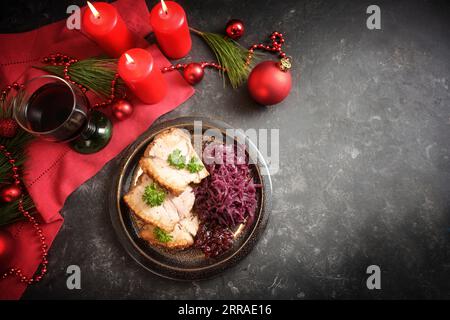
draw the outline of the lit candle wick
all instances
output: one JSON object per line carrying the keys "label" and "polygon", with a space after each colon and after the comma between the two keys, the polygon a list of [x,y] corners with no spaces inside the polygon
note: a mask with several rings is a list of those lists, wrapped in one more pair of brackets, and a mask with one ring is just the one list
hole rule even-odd
{"label": "lit candle wick", "polygon": [[161,0],[161,4],[162,8],[166,15],[168,14],[168,9],[166,5],[164,0]]}
{"label": "lit candle wick", "polygon": [[100,16],[99,12],[96,9],[93,4],[88,1],[87,0],[87,4],[89,8],[94,16],[94,17],[98,19]]}
{"label": "lit candle wick", "polygon": [[135,62],[134,60],[129,54],[125,53],[125,57],[127,61],[128,64],[134,64]]}

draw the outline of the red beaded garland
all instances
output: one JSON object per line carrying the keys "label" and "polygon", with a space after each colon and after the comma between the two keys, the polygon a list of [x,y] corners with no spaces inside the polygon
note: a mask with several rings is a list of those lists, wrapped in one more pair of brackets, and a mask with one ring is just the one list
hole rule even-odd
{"label": "red beaded garland", "polygon": [[13,89],[17,90],[24,87],[24,85],[16,82],[15,81],[12,85],[8,85],[6,88],[1,91],[0,100],[5,100],[11,90],[12,89]]}
{"label": "red beaded garland", "polygon": [[115,93],[115,87],[120,74],[116,73],[115,73],[114,77],[111,83],[111,93],[109,99],[100,103],[97,103],[93,105],[93,108],[100,108],[105,107],[112,103],[115,99],[116,98]]}
{"label": "red beaded garland", "polygon": [[251,60],[256,49],[269,51],[270,52],[278,53],[279,54],[279,58],[281,59],[286,57],[286,52],[282,51],[282,47],[285,42],[285,40],[283,34],[277,31],[274,31],[271,35],[270,37],[271,43],[270,45],[262,44],[255,44],[250,47],[248,51],[249,51],[245,64],[250,65]]}
{"label": "red beaded garland", "polygon": [[56,54],[51,54],[51,55],[42,59],[42,62],[47,64],[51,64],[55,66],[64,66],[63,73],[64,71],[64,79],[71,83],[72,84],[78,87],[84,92],[86,92],[87,88],[86,88],[80,84],[79,84],[72,80],[69,74],[69,67],[74,63],[78,62],[78,60],[71,57],[70,56],[59,53],[54,53]]}
{"label": "red beaded garland", "polygon": [[[32,225],[40,241],[41,249],[41,261],[39,273],[33,276],[29,277],[24,275],[22,269],[12,267],[10,268],[2,274],[0,279],[4,279],[11,275],[15,275],[22,283],[31,284],[34,282],[39,282],[47,272],[48,260],[47,261],[48,251],[48,247],[46,243],[46,239],[41,228],[40,229],[39,222],[23,207],[23,195],[18,203],[18,209],[22,214]],[[20,177],[17,173],[18,167],[14,165],[16,161],[11,154],[4,145],[0,145],[0,151],[7,159],[11,166],[13,173],[14,184],[18,186],[21,184]]]}
{"label": "red beaded garland", "polygon": [[220,71],[226,71],[224,68],[217,63],[211,62],[192,62],[194,63],[182,64],[178,63],[178,64],[165,67],[161,68],[161,72],[163,73],[170,72],[176,70],[178,70],[183,71],[183,75],[186,81],[191,84],[195,84],[199,82],[201,80],[202,76],[200,78],[199,74],[202,73],[198,70],[197,69],[198,77],[195,79],[199,81],[194,81],[190,79],[188,74],[184,72],[187,68],[191,68],[195,65],[196,68],[200,67],[203,71],[206,68],[211,68],[216,69]]}

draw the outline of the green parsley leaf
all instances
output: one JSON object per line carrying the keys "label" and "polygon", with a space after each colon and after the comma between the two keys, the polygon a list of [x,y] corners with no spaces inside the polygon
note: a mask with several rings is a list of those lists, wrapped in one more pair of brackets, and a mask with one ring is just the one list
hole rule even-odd
{"label": "green parsley leaf", "polygon": [[169,234],[167,233],[163,230],[158,227],[155,227],[154,230],[154,235],[159,242],[166,243],[172,240],[173,237]]}
{"label": "green parsley leaf", "polygon": [[165,191],[159,187],[156,183],[153,183],[146,186],[145,189],[144,193],[142,197],[143,201],[148,205],[152,207],[159,206],[163,203],[166,195]]}
{"label": "green parsley leaf", "polygon": [[185,168],[186,164],[186,157],[181,154],[181,150],[177,149],[176,149],[169,155],[167,160],[170,165],[178,169],[182,169]]}
{"label": "green parsley leaf", "polygon": [[201,171],[204,167],[201,163],[198,158],[194,157],[193,158],[192,157],[187,165],[187,169],[188,169],[190,173],[195,173]]}

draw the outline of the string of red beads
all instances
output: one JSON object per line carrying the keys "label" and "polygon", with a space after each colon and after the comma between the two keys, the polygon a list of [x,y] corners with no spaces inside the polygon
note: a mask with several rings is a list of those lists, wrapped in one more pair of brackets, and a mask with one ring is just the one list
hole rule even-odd
{"label": "string of red beads", "polygon": [[91,107],[96,108],[101,108],[105,107],[109,105],[116,99],[115,90],[116,84],[119,78],[119,74],[117,73],[116,72],[113,79],[111,82],[111,87],[110,92],[111,90],[110,97],[106,100],[105,101],[98,103],[96,103]]}
{"label": "string of red beads", "polygon": [[200,63],[202,67],[202,68],[206,68],[207,67],[212,68],[223,71],[226,71],[226,69],[222,67],[222,66],[217,63],[211,62],[202,62]]}
{"label": "string of red beads", "polygon": [[254,54],[254,51],[258,49],[261,50],[265,50],[271,52],[278,53],[280,59],[286,58],[286,54],[282,49],[282,47],[285,42],[285,40],[283,34],[277,31],[276,31],[271,34],[270,38],[271,42],[270,44],[262,44],[264,43],[256,44],[252,45],[249,49],[248,55],[245,63],[247,66],[250,65],[251,60]]}
{"label": "string of red beads", "polygon": [[71,83],[72,84],[78,87],[84,92],[88,91],[87,90],[83,85],[79,84],[72,80],[69,74],[69,67],[74,63],[78,62],[78,60],[67,55],[65,55],[60,53],[50,54],[52,55],[43,58],[42,62],[47,64],[51,64],[54,66],[64,66],[63,73],[64,71],[64,79]]}
{"label": "string of red beads", "polygon": [[[161,72],[164,73],[176,70],[181,70],[185,69],[188,65],[189,64],[182,64],[178,63],[178,64],[167,66],[169,67],[165,67],[161,68]],[[201,62],[199,63],[203,69],[207,67],[216,69],[224,71],[225,69],[217,63],[211,62]]]}
{"label": "string of red beads", "polygon": [[5,100],[9,93],[12,89],[17,90],[24,87],[24,85],[16,82],[12,83],[14,84],[9,85],[6,87],[1,91],[0,100],[3,101]]}
{"label": "string of red beads", "polygon": [[[38,221],[31,215],[29,211],[25,210],[23,203],[23,195],[18,204],[18,209],[22,214],[32,225],[35,230],[37,236],[40,241],[41,251],[41,260],[40,269],[38,273],[31,277],[25,276],[23,272],[20,268],[16,268],[12,267],[7,270],[1,275],[1,279],[5,279],[9,276],[14,276],[18,277],[21,282],[24,283],[30,284],[34,282],[39,282],[47,272],[48,260],[47,258],[48,254],[48,246],[46,243],[46,239],[40,226]],[[12,153],[8,151],[4,145],[0,145],[0,151],[6,158],[8,162],[11,166],[12,173],[13,173],[12,177],[15,185],[20,186],[21,182],[19,172],[19,168],[16,164],[16,161],[13,157]]]}

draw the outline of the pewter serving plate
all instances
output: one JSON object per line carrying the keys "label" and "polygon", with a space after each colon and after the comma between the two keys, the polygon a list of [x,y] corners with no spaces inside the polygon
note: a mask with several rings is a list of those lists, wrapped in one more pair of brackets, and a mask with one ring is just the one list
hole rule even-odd
{"label": "pewter serving plate", "polygon": [[138,236],[139,222],[135,219],[134,215],[124,202],[123,197],[135,182],[140,173],[138,163],[148,145],[158,133],[173,127],[187,129],[193,135],[194,121],[202,121],[202,130],[215,129],[220,131],[224,137],[231,138],[226,135],[226,129],[233,128],[221,121],[198,117],[182,117],[152,126],[150,130],[128,148],[121,163],[118,174],[114,178],[110,195],[110,214],[113,226],[121,243],[132,258],[148,270],[163,277],[179,280],[197,280],[212,277],[235,265],[241,260],[248,255],[262,234],[267,224],[271,208],[272,185],[266,162],[252,141],[238,132],[237,136],[240,142],[245,141],[249,155],[254,157],[250,166],[256,183],[261,185],[257,192],[258,205],[255,214],[254,220],[246,226],[242,225],[234,230],[235,236],[233,247],[221,255],[214,258],[206,258],[201,250],[192,247],[184,250],[171,250],[151,245]]}

